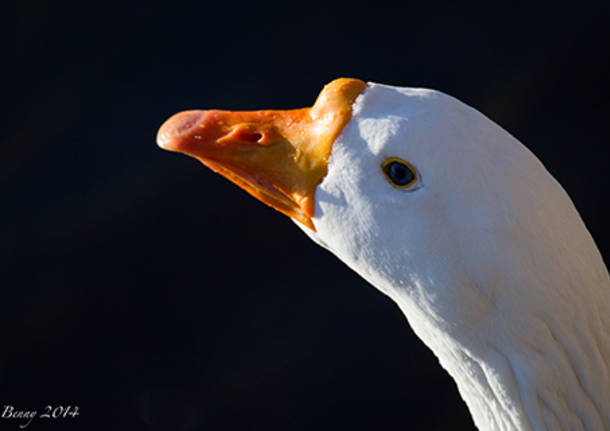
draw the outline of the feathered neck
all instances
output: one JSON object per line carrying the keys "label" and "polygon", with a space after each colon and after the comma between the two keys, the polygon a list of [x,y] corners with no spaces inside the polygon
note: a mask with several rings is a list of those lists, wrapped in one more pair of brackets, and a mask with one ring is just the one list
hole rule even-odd
{"label": "feathered neck", "polygon": [[[553,307],[546,310],[533,310],[530,304],[523,304],[522,309],[499,309],[497,305],[490,304],[490,312],[469,330],[452,331],[449,323],[436,317],[429,304],[421,304],[421,298],[410,295],[391,295],[407,317],[414,331],[437,356],[440,363],[454,379],[461,395],[467,404],[479,430],[569,430],[610,431],[610,311],[607,300],[610,289],[608,274],[597,252],[598,261],[588,262],[588,269],[598,267],[599,272],[585,273],[575,278],[561,279],[567,274],[566,268],[558,268],[556,290],[546,290],[550,295],[564,296],[560,301],[548,298]],[[502,288],[511,290],[511,285]],[[578,285],[577,281],[589,285]]]}

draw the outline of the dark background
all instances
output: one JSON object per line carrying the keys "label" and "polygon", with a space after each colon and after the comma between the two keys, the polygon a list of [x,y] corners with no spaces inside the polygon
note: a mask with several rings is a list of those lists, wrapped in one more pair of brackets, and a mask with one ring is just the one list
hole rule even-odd
{"label": "dark background", "polygon": [[[186,156],[164,152],[155,146],[155,131],[170,114],[188,108],[252,109],[309,107],[324,84],[341,75],[400,86],[422,86],[440,89],[479,109],[527,145],[568,190],[607,261],[610,255],[608,185],[610,32],[608,28],[609,7],[585,2],[530,4],[523,7],[470,7],[427,1],[393,7],[381,4],[324,6],[309,3],[159,2],[30,2],[8,3],[5,28],[2,138],[0,150],[0,233],[1,309],[0,404],[41,412],[45,405],[78,405],[82,414],[74,419],[35,421],[29,429],[212,430],[335,430],[382,429],[469,430],[475,428],[454,385],[433,356],[412,333],[397,307],[327,252],[314,245],[293,223]],[[0,429],[18,429],[15,420],[0,419]]]}

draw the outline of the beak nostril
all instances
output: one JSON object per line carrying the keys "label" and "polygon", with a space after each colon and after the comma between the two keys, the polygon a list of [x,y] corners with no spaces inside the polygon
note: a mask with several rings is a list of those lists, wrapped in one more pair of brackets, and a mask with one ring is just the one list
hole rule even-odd
{"label": "beak nostril", "polygon": [[237,134],[237,138],[244,141],[251,143],[259,143],[264,139],[264,135],[262,133],[258,132],[251,132],[243,130],[240,130]]}

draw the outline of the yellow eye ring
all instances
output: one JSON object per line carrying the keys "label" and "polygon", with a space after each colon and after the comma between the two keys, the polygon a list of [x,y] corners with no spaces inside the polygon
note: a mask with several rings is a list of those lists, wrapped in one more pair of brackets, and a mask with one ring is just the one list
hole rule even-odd
{"label": "yellow eye ring", "polygon": [[395,187],[399,189],[406,189],[412,186],[417,181],[418,177],[416,170],[411,164],[399,158],[392,157],[385,160],[381,166],[382,169],[388,181]]}

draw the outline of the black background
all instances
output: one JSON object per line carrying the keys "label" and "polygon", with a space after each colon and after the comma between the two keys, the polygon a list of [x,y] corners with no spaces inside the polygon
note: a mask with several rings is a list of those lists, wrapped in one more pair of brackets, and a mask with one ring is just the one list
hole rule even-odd
{"label": "black background", "polygon": [[[5,27],[2,138],[0,153],[0,233],[1,307],[0,403],[41,412],[45,405],[79,405],[79,418],[35,421],[29,429],[221,430],[470,429],[475,428],[453,382],[413,334],[397,307],[327,252],[317,247],[293,223],[186,156],[164,152],[155,146],[156,130],[171,113],[190,108],[251,109],[309,107],[324,84],[341,75],[400,86],[422,86],[440,89],[479,109],[527,145],[567,189],[606,258],[610,255],[608,181],[610,36],[607,5],[580,2],[474,7],[435,2],[329,6],[310,3],[160,2],[28,2],[8,4]],[[0,429],[17,429],[17,421],[0,418]]]}

